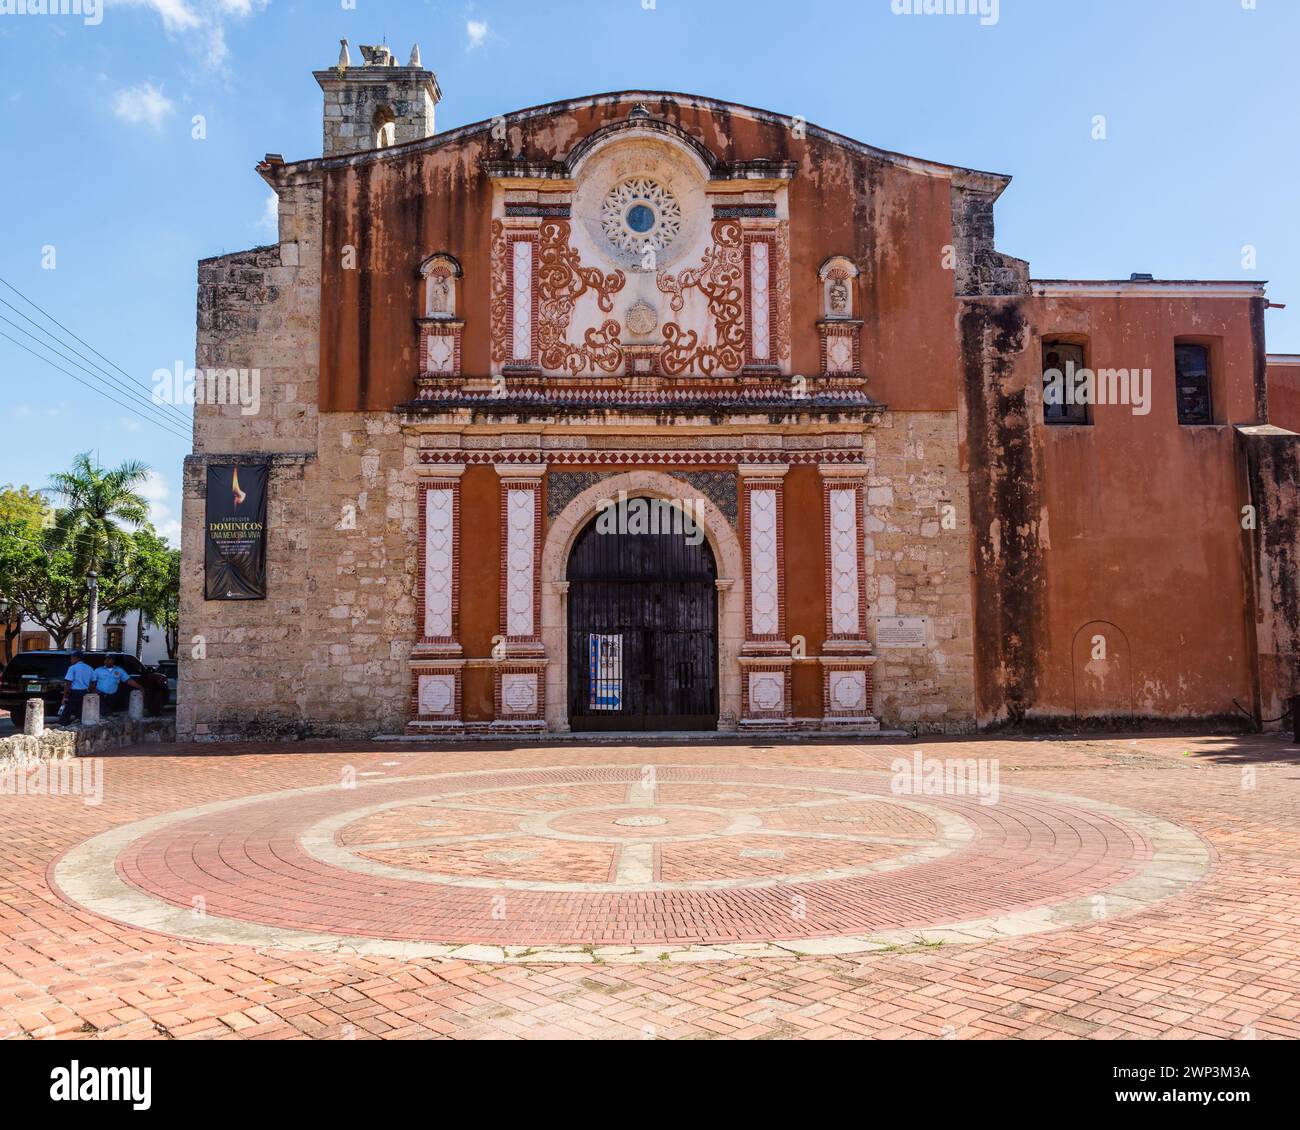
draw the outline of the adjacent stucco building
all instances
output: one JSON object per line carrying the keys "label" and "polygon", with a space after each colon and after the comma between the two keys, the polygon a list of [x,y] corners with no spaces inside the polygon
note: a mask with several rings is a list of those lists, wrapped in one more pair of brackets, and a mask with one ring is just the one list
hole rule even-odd
{"label": "adjacent stucco building", "polygon": [[[323,157],[257,167],[280,199],[278,243],[201,262],[197,366],[258,370],[261,406],[199,405],[186,479],[179,731],[197,737],[646,729],[966,730],[1003,724],[1273,718],[1297,686],[1296,487],[1300,436],[1269,424],[1269,381],[1286,388],[1264,351],[1265,288],[1254,282],[1046,281],[994,246],[993,209],[1010,178],[889,153],[785,116],[696,96],[640,91],[571,99],[437,134],[435,75],[367,47],[364,62],[317,73],[325,98]],[[208,464],[269,462],[265,601],[204,601],[204,486]],[[659,534],[636,525],[637,500],[671,500],[679,527]],[[1052,373],[1096,372],[1088,403],[1058,403]]]}

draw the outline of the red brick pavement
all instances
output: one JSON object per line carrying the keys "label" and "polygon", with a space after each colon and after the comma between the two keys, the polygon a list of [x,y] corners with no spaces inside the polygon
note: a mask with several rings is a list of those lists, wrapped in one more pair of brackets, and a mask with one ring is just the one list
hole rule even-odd
{"label": "red brick pavement", "polygon": [[[998,757],[1004,784],[1122,805],[1190,828],[1214,848],[1214,870],[1189,890],[1138,913],[1046,933],[979,944],[927,946],[861,956],[627,964],[496,964],[319,954],[184,941],[107,920],[65,902],[51,887],[48,870],[66,850],[96,834],[147,817],[217,801],[337,783],[345,766],[354,766],[366,782],[435,773],[548,766],[687,765],[881,771],[916,747],[834,745],[620,749],[564,745],[515,749],[310,746],[163,750],[108,759],[103,804],[88,807],[77,797],[0,796],[4,833],[0,874],[0,1035],[88,1037],[521,1037],[1129,1038],[1138,1037],[1296,1038],[1300,1026],[1300,750],[1278,738],[1113,738],[1062,742],[1025,740],[925,744],[927,756]],[[1070,854],[1075,888],[1093,883],[1102,864],[1123,871],[1143,850],[1124,830],[1094,820],[1085,830],[1092,840]],[[961,894],[970,906],[1031,905],[1043,895],[1044,871],[985,867],[982,888]],[[1000,806],[970,815],[988,819],[990,834],[1019,835],[1025,860],[1080,831],[1042,801],[1033,826],[999,823]],[[241,820],[208,829],[242,841],[253,830]],[[265,864],[296,850],[292,835],[274,840]],[[133,858],[161,864],[168,852],[138,849]],[[906,872],[870,875],[885,891]],[[933,902],[947,886],[941,881],[916,896]]]}

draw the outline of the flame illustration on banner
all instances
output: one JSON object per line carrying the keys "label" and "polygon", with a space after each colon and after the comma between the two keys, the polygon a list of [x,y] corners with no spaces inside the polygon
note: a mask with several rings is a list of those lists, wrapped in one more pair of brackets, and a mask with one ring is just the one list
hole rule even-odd
{"label": "flame illustration on banner", "polygon": [[234,499],[234,505],[237,507],[245,501],[246,495],[240,488],[238,477],[238,469],[235,467],[232,474],[232,487]]}

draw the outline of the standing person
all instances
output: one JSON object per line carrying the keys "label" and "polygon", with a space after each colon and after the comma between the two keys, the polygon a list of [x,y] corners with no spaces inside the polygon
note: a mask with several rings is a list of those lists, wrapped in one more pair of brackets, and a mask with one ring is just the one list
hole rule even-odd
{"label": "standing person", "polygon": [[122,668],[117,665],[116,658],[112,655],[107,655],[103,664],[94,674],[95,688],[102,698],[104,714],[116,713],[122,708],[125,701],[124,688],[135,688],[140,689],[140,685]]}
{"label": "standing person", "polygon": [[61,723],[80,723],[82,703],[93,682],[95,670],[85,663],[83,653],[75,650],[71,657],[72,662],[65,675],[65,685],[60,713],[57,720]]}

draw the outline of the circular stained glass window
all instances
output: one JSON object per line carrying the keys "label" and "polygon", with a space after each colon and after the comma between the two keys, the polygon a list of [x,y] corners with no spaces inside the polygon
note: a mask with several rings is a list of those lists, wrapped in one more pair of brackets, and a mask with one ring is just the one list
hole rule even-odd
{"label": "circular stained glass window", "polygon": [[659,184],[647,178],[633,178],[617,186],[609,192],[602,206],[600,219],[605,236],[618,251],[630,257],[641,257],[648,247],[658,251],[664,250],[677,236],[682,226],[683,216],[681,208],[674,196]]}
{"label": "circular stained glass window", "polygon": [[645,204],[638,203],[628,210],[626,217],[626,223],[631,230],[642,234],[651,230],[656,222],[655,214],[652,208]]}

